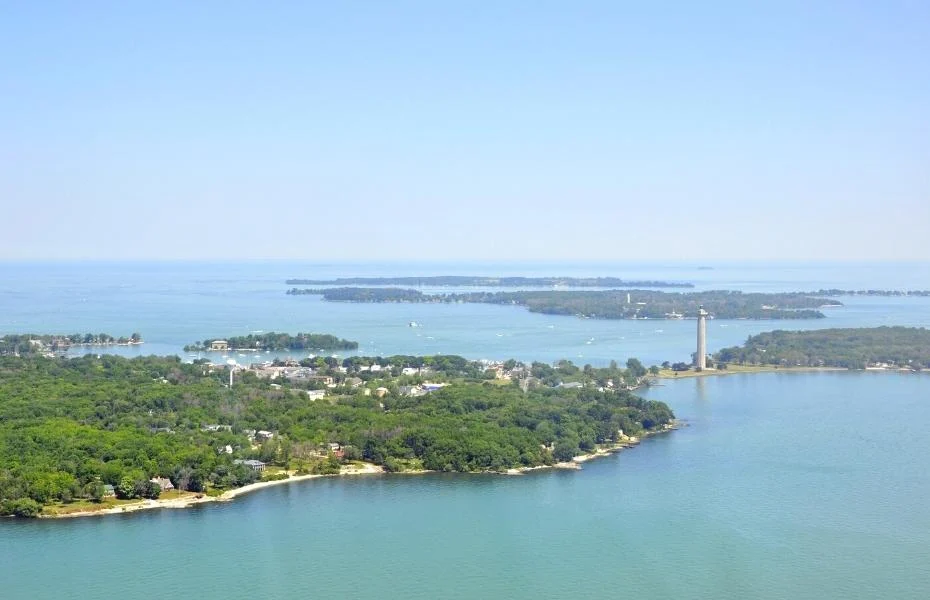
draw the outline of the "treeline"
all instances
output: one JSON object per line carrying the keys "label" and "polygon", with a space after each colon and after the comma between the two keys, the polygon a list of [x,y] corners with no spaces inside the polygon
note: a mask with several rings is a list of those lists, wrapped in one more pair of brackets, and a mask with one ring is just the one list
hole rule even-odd
{"label": "treeline", "polygon": [[[0,514],[35,515],[44,504],[101,499],[107,484],[121,497],[152,497],[158,494],[149,479],[167,476],[178,489],[210,493],[254,482],[259,474],[235,460],[250,459],[308,472],[338,472],[340,460],[365,459],[393,470],[420,468],[453,471],[480,471],[549,464],[595,448],[599,444],[663,427],[674,417],[664,403],[644,400],[624,390],[602,391],[590,386],[577,389],[536,387],[524,392],[516,382],[508,385],[461,379],[425,396],[411,397],[392,393],[370,394],[380,381],[318,401],[310,401],[302,389],[291,389],[291,382],[242,377],[231,389],[224,385],[229,372],[200,362],[187,365],[175,357],[86,356],[78,358],[0,357]],[[437,371],[471,370],[467,360],[423,360]],[[326,450],[330,442],[341,445],[341,459]],[[274,436],[255,437],[263,430]]]}
{"label": "treeline", "polygon": [[930,330],[922,328],[891,327],[832,329],[808,331],[772,331],[749,337],[744,346],[725,348],[714,355],[716,362],[755,365],[806,366],[820,366],[859,369],[879,365],[887,365],[901,368],[924,369],[930,368]]}
{"label": "treeline", "polygon": [[286,285],[324,285],[347,286],[399,285],[408,286],[443,286],[454,287],[458,286],[485,287],[539,287],[543,286],[576,287],[630,288],[637,287],[694,288],[692,283],[643,280],[625,280],[614,277],[520,277],[448,276],[427,276],[425,277],[371,277],[339,278],[327,280],[303,279],[286,279]]}
{"label": "treeline", "polygon": [[845,290],[832,288],[830,289],[822,289],[811,294],[828,297],[845,296],[869,296],[892,297],[907,296],[930,297],[930,290],[876,290],[872,289],[866,290]]}
{"label": "treeline", "polygon": [[58,334],[13,334],[0,337],[0,354],[29,354],[50,351],[63,351],[78,345],[98,346],[119,344],[124,345],[142,343],[142,336],[138,333],[133,333],[129,336],[116,337],[105,333],[75,333],[66,335]]}
{"label": "treeline", "polygon": [[[318,350],[322,351],[339,350],[353,350],[358,348],[358,342],[347,340],[328,334],[298,333],[294,335],[283,333],[270,332],[262,334],[251,334],[244,336],[235,336],[223,339],[227,342],[228,350],[263,350],[276,351],[299,350]],[[221,340],[217,338],[204,340],[184,347],[184,351],[199,351],[210,350],[212,342]]]}
{"label": "treeline", "polygon": [[531,312],[608,319],[659,319],[695,317],[701,305],[716,319],[809,319],[824,318],[824,314],[817,309],[825,305],[840,306],[839,302],[802,293],[746,293],[735,291],[669,292],[639,289],[627,291],[620,290],[480,292],[440,294],[425,294],[414,289],[388,288],[339,287],[324,289],[291,289],[286,293],[295,295],[306,294],[321,295],[325,300],[346,302],[481,303],[526,306]]}

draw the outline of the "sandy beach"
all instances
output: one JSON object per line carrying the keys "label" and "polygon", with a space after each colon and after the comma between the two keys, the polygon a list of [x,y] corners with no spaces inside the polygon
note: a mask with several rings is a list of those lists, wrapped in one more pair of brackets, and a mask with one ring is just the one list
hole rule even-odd
{"label": "sandy beach", "polygon": [[[385,473],[383,467],[370,463],[357,463],[352,465],[344,466],[339,474],[329,475],[312,474],[298,475],[291,473],[287,479],[261,481],[227,491],[217,496],[209,496],[205,494],[192,492],[180,497],[166,499],[146,500],[122,504],[117,506],[59,514],[42,514],[40,518],[57,519],[132,513],[144,510],[188,508],[200,504],[216,502],[229,502],[240,496],[269,487],[326,477],[333,477],[381,474]],[[519,475],[542,469],[581,469],[581,464],[594,459],[610,455],[635,446],[642,442],[640,437],[631,437],[614,445],[598,448],[595,452],[576,456],[572,460],[553,464],[509,469],[500,474]],[[676,422],[662,430],[646,433],[644,437],[671,431],[680,427],[681,423]],[[399,472],[400,476],[406,474],[421,474],[429,471]]]}
{"label": "sandy beach", "polygon": [[68,518],[130,513],[145,510],[186,508],[200,504],[216,502],[228,502],[240,496],[265,488],[318,478],[373,474],[380,474],[384,472],[382,467],[369,463],[363,463],[359,465],[351,465],[344,467],[339,474],[329,475],[312,474],[302,475],[291,474],[290,478],[267,481],[262,481],[226,491],[222,495],[214,496],[193,492],[181,497],[168,499],[142,500],[113,507],[94,510],[79,511],[63,514],[50,514],[40,515],[40,518]]}

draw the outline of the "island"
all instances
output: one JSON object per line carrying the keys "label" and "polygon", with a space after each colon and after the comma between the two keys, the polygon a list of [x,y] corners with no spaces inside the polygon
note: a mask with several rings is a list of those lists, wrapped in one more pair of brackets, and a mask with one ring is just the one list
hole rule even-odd
{"label": "island", "polygon": [[882,290],[878,289],[858,290],[846,290],[831,288],[833,289],[822,289],[816,292],[812,292],[813,295],[828,297],[847,296],[866,296],[889,297],[930,297],[930,290]]}
{"label": "island", "polygon": [[470,361],[458,356],[330,357],[257,363],[247,367],[211,363],[203,358],[187,364],[176,357],[83,356],[74,358],[7,354],[0,357],[0,514],[25,517],[101,514],[228,499],[258,487],[306,478],[344,473],[448,471],[505,473],[558,465],[575,465],[578,461],[635,444],[643,436],[671,429],[675,415],[664,403],[644,399],[631,392],[648,374],[638,360],[597,370],[562,361],[553,365],[538,363]]}
{"label": "island", "polygon": [[718,368],[731,364],[742,365],[765,365],[785,367],[833,367],[851,369],[900,369],[910,371],[930,368],[930,330],[924,328],[892,327],[885,326],[873,328],[841,328],[805,331],[789,331],[777,330],[752,336],[741,346],[725,348],[713,355]]}
{"label": "island", "polygon": [[346,340],[329,334],[299,333],[292,335],[284,333],[269,332],[260,334],[251,334],[244,336],[233,336],[222,339],[208,339],[184,346],[184,352],[266,351],[314,350],[319,351],[346,350],[354,350],[358,348],[358,342]]}
{"label": "island", "polygon": [[0,337],[0,355],[8,354],[19,355],[42,354],[65,352],[74,347],[88,347],[122,345],[128,346],[142,344],[143,340],[139,333],[133,333],[128,336],[115,337],[106,333],[44,334],[30,334],[11,334]]}
{"label": "island", "polygon": [[423,276],[419,277],[363,277],[327,279],[286,279],[286,285],[370,286],[386,286],[479,287],[553,287],[580,288],[587,287],[610,288],[633,288],[637,287],[658,288],[694,288],[693,283],[641,280],[625,280],[615,277],[526,277],[522,276],[500,277],[474,276]]}
{"label": "island", "polygon": [[826,306],[843,306],[836,300],[798,292],[790,293],[746,293],[735,291],[668,292],[638,289],[625,291],[605,290],[478,292],[440,294],[426,294],[417,290],[391,287],[338,287],[334,288],[293,288],[286,292],[291,295],[318,295],[329,301],[368,303],[375,302],[432,303],[480,303],[523,306],[532,312],[606,319],[678,319],[695,317],[701,305],[716,319],[817,319],[826,317],[819,309]]}

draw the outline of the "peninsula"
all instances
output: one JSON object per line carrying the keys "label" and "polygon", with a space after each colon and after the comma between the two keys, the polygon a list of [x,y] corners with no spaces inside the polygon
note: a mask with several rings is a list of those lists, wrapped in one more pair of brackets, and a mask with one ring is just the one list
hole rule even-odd
{"label": "peninsula", "polygon": [[930,368],[930,330],[923,328],[891,327],[870,328],[841,328],[806,331],[789,331],[777,330],[752,336],[741,346],[725,348],[715,354],[714,359],[717,364],[764,365],[787,367],[835,367],[851,369],[893,369],[920,370]]}
{"label": "peninsula", "polygon": [[819,309],[825,306],[843,306],[838,301],[803,293],[745,293],[733,291],[668,292],[638,289],[625,291],[611,290],[521,291],[505,292],[475,292],[440,294],[425,294],[417,290],[391,287],[339,287],[335,288],[294,288],[286,292],[291,295],[319,295],[328,301],[367,303],[376,302],[433,303],[480,303],[525,306],[530,312],[607,319],[676,319],[696,317],[699,307],[703,306],[715,319],[816,319],[826,317]]}
{"label": "peninsula", "polygon": [[580,368],[565,360],[556,364],[470,361],[457,356],[321,358],[258,364],[245,368],[199,360],[186,364],[176,357],[85,356],[76,358],[6,355],[0,359],[0,514],[36,516],[156,507],[155,498],[186,506],[189,500],[232,496],[259,482],[344,472],[409,471],[504,472],[550,465],[628,445],[641,436],[669,429],[673,412],[662,402],[644,400],[630,392],[648,373],[638,361],[602,369]]}
{"label": "peninsula", "polygon": [[184,346],[184,351],[188,352],[217,351],[269,351],[308,350],[313,351],[354,350],[358,348],[358,342],[346,340],[329,334],[299,333],[292,335],[284,333],[269,332],[261,334],[251,334],[244,336],[234,336],[223,339],[208,339]]}
{"label": "peninsula", "polygon": [[144,343],[139,333],[133,333],[129,336],[115,337],[105,333],[77,333],[75,334],[13,334],[0,337],[0,355],[23,355],[55,353],[68,351],[73,347],[101,347],[117,345],[135,345]]}
{"label": "peninsula", "polygon": [[614,277],[524,277],[520,276],[506,277],[464,276],[427,276],[423,277],[365,277],[326,279],[286,279],[286,285],[368,286],[422,286],[445,287],[555,287],[578,288],[590,287],[605,288],[633,288],[637,287],[658,288],[694,288],[693,284],[685,282],[675,282],[644,280],[625,280]]}

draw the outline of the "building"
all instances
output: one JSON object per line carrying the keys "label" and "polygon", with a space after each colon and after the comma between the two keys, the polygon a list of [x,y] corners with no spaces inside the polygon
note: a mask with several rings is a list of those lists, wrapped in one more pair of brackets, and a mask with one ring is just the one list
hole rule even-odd
{"label": "building", "polygon": [[228,351],[228,342],[225,340],[213,340],[210,345],[210,351]]}
{"label": "building", "polygon": [[706,318],[709,313],[701,306],[698,311],[697,330],[697,346],[694,366],[697,371],[701,371],[706,369]]}
{"label": "building", "polygon": [[161,477],[154,477],[149,481],[158,485],[162,492],[175,489],[170,479]]}
{"label": "building", "polygon": [[325,390],[305,390],[309,400],[314,401],[324,398],[326,393]]}
{"label": "building", "polygon": [[247,466],[255,471],[261,472],[265,470],[266,464],[261,461],[252,459],[246,460],[238,459],[233,461],[234,464]]}

